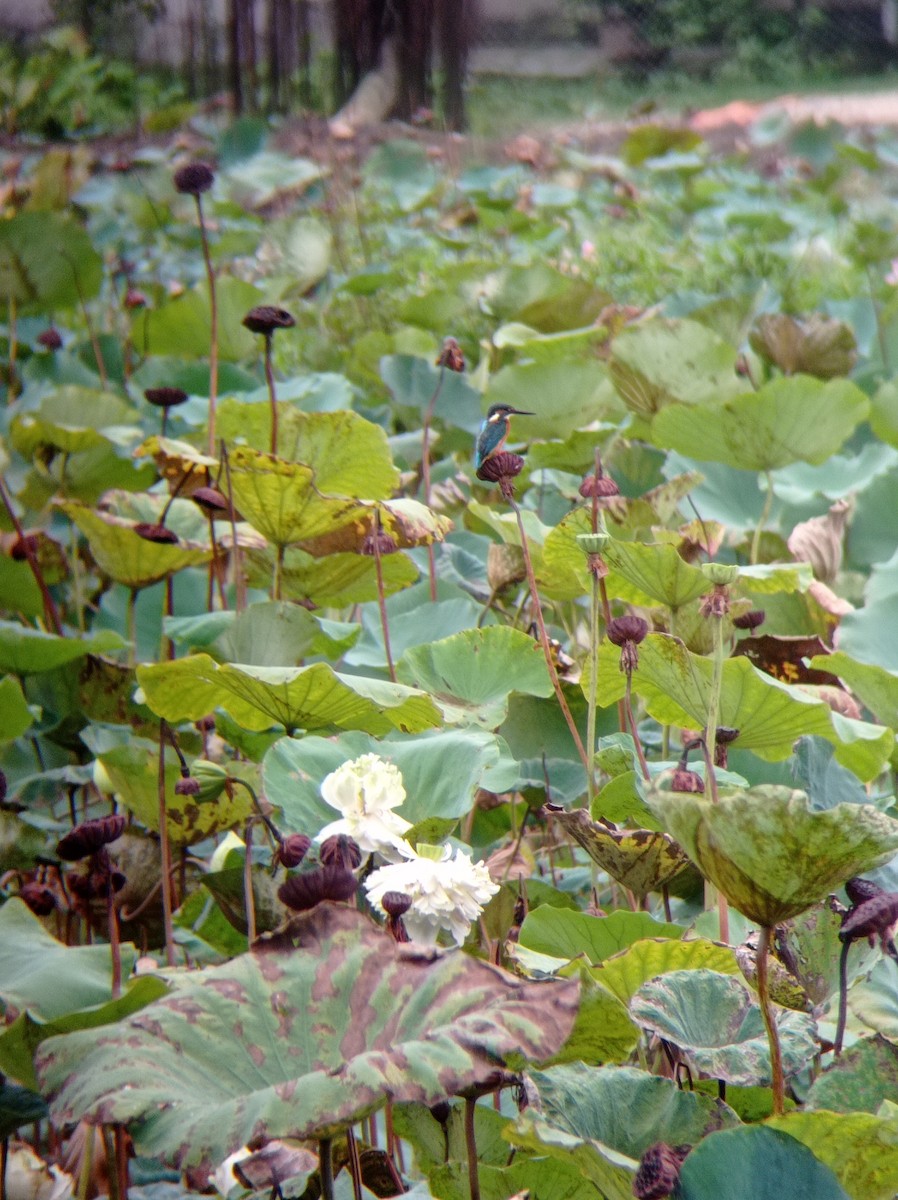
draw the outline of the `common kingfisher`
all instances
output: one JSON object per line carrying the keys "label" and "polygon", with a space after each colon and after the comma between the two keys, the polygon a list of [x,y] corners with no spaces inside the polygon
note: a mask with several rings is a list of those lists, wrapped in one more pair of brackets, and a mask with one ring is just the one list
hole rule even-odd
{"label": "common kingfisher", "polygon": [[518,410],[507,404],[500,403],[490,407],[478,433],[475,451],[475,465],[478,470],[485,461],[502,451],[509,433],[511,415],[536,415],[526,410]]}

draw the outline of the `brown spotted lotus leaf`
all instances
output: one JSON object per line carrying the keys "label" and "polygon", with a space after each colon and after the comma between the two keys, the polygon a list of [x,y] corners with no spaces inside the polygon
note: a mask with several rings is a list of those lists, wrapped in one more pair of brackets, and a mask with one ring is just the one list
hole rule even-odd
{"label": "brown spotted lotus leaf", "polygon": [[771,927],[799,915],[850,877],[887,862],[898,849],[898,822],[868,804],[842,803],[824,811],[812,811],[807,795],[781,786],[763,785],[724,796],[716,804],[704,796],[657,791],[647,797],[648,806],[688,853],[704,875],[749,919]]}
{"label": "brown spotted lotus leaf", "polygon": [[256,1136],[313,1139],[332,1136],[391,1100],[433,1103],[448,1096],[510,1080],[522,1063],[547,1059],[559,1050],[573,1027],[580,989],[576,981],[527,982],[462,952],[438,953],[396,944],[360,912],[326,902],[228,964],[186,974],[169,995],[115,1026],[49,1039],[42,1047],[38,1068],[45,1093],[52,1095],[54,1120],[129,1123],[141,1153],[170,1156],[180,1165],[214,1164]]}
{"label": "brown spotted lotus leaf", "polygon": [[693,870],[690,860],[681,847],[666,833],[647,830],[615,830],[604,824],[592,821],[584,808],[555,814],[555,820],[578,842],[594,861],[614,879],[640,897],[666,886],[679,876]]}

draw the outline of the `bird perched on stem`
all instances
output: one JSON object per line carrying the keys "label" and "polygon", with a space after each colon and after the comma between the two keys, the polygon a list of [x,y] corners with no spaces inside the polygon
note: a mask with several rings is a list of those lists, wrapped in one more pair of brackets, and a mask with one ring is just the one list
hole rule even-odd
{"label": "bird perched on stem", "polygon": [[475,450],[475,466],[479,472],[485,462],[502,451],[509,433],[511,415],[536,415],[525,410],[518,410],[508,404],[500,403],[490,407],[478,433]]}

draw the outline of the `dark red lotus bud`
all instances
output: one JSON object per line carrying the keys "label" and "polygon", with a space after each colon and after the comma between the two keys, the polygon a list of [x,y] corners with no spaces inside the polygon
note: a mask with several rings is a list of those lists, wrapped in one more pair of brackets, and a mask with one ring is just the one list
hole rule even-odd
{"label": "dark red lotus bud", "polygon": [[157,407],[168,408],[183,404],[188,398],[188,393],[179,388],[171,387],[146,388],[144,395],[147,401]]}
{"label": "dark red lotus bud", "polygon": [[888,939],[891,935],[892,928],[898,920],[898,893],[883,891],[858,905],[847,914],[838,935],[842,941],[853,941],[866,937]]}
{"label": "dark red lotus bud", "polygon": [[50,326],[39,334],[36,339],[39,344],[48,350],[55,351],[62,348],[63,342],[61,335],[54,326]]}
{"label": "dark red lotus bud", "polygon": [[181,778],[175,783],[174,789],[175,795],[186,796],[194,796],[199,795],[201,788],[200,781],[188,775]]}
{"label": "dark red lotus bud", "polygon": [[263,305],[252,308],[243,319],[242,324],[252,332],[271,337],[277,329],[295,327],[295,319],[291,313],[284,309],[272,306]]}
{"label": "dark red lotus bud", "polygon": [[633,1182],[633,1195],[639,1200],[661,1200],[671,1194],[677,1186],[683,1161],[690,1151],[690,1147],[686,1146],[673,1147],[665,1143],[655,1143],[644,1152]]}
{"label": "dark red lotus bud", "polygon": [[398,918],[408,911],[412,903],[411,897],[404,893],[392,892],[387,892],[382,896],[381,903],[384,910],[391,918]]}
{"label": "dark red lotus bud", "polygon": [[142,291],[132,288],[128,288],[123,299],[124,308],[131,310],[146,307],[148,303],[147,297]]}
{"label": "dark red lotus bud", "polygon": [[299,866],[306,856],[311,846],[311,839],[302,834],[293,834],[283,839],[276,852],[276,858],[284,867],[290,869]]}
{"label": "dark red lotus bud", "polygon": [[123,832],[126,824],[126,818],[122,815],[113,815],[90,820],[75,827],[57,843],[56,854],[65,861],[76,861],[93,854],[103,847],[117,840]]}
{"label": "dark red lotus bud", "polygon": [[202,486],[195,490],[190,497],[203,511],[210,515],[230,511],[227,499],[223,493],[214,487]]}
{"label": "dark red lotus bud", "polygon": [[354,896],[358,885],[354,874],[341,866],[325,866],[312,871],[292,876],[279,887],[278,895],[283,904],[297,911],[307,911],[324,900],[347,901]]}
{"label": "dark red lotus bud", "polygon": [[443,1126],[447,1123],[451,1114],[451,1106],[448,1100],[442,1100],[431,1106],[430,1111],[435,1120]]}
{"label": "dark red lotus bud", "polygon": [[766,614],[764,610],[752,610],[734,618],[732,624],[738,629],[752,631],[759,627],[764,622]]}
{"label": "dark red lotus bud", "polygon": [[858,907],[866,901],[883,894],[884,889],[870,880],[859,877],[853,877],[846,882],[844,886],[847,895],[852,905]]}
{"label": "dark red lotus bud", "polygon": [[136,534],[145,540],[158,544],[178,544],[178,536],[163,524],[148,522],[139,522],[133,527]]}
{"label": "dark red lotus bud", "polygon": [[586,499],[606,499],[620,494],[620,489],[612,477],[602,474],[591,473],[584,477],[578,490],[580,495]]}
{"label": "dark red lotus bud", "polygon": [[517,476],[524,467],[524,459],[519,455],[506,451],[501,451],[485,460],[476,472],[477,478],[487,482],[499,483]]}
{"label": "dark red lotus bud", "polygon": [[20,889],[18,895],[35,915],[41,917],[49,915],[56,908],[56,896],[51,888],[43,884],[35,882],[26,882]]}
{"label": "dark red lotus bud", "polygon": [[463,353],[456,339],[452,337],[446,337],[443,342],[440,354],[436,361],[436,365],[458,373],[463,372],[465,368],[465,361]]}
{"label": "dark red lotus bud", "polygon": [[363,856],[360,848],[354,840],[344,834],[330,836],[321,845],[319,851],[319,861],[326,866],[339,866],[347,870],[356,870],[361,864]]}
{"label": "dark red lotus bud", "polygon": [[39,545],[39,540],[37,536],[33,534],[29,534],[20,537],[16,537],[15,541],[11,544],[9,551],[10,557],[16,561],[24,561],[28,559],[29,553],[36,556]]}
{"label": "dark red lotus bud", "polygon": [[740,731],[731,727],[719,726],[715,733],[715,747],[714,756],[715,766],[725,770],[728,766],[728,746],[737,739]]}
{"label": "dark red lotus bud", "polygon": [[382,556],[397,553],[398,546],[394,538],[382,529],[374,533],[367,535],[361,542],[360,551],[362,555],[373,557],[378,554]]}
{"label": "dark red lotus bud", "polygon": [[704,793],[704,781],[698,773],[679,766],[674,772],[671,782],[671,790],[675,792],[688,793]]}
{"label": "dark red lotus bud", "polygon": [[176,190],[182,194],[189,194],[197,197],[209,190],[214,184],[214,172],[208,164],[197,160],[180,168],[174,173],[173,180]]}
{"label": "dark red lotus bud", "polygon": [[648,632],[648,622],[642,618],[631,615],[614,618],[609,622],[607,629],[607,636],[613,644],[621,647],[630,642],[638,645],[643,641]]}

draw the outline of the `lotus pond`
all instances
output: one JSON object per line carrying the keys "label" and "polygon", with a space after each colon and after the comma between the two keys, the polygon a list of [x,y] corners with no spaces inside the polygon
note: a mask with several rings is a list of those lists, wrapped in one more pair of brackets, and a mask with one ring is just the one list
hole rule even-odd
{"label": "lotus pond", "polygon": [[[472,162],[459,142],[394,137],[363,158],[339,142],[300,157],[247,122],[103,159],[85,146],[22,151],[4,162],[0,254],[2,382],[0,524],[0,1131],[6,1175],[53,1164],[61,1194],[169,1200],[203,1191],[346,1200],[403,1194],[452,1200],[811,1196],[890,1200],[898,1190],[898,813],[894,791],[898,713],[898,135],[756,125],[743,152],[723,157],[683,129],[639,123],[611,155],[565,141],[541,171],[521,161]],[[474,446],[488,409],[498,436],[475,470]]]}

